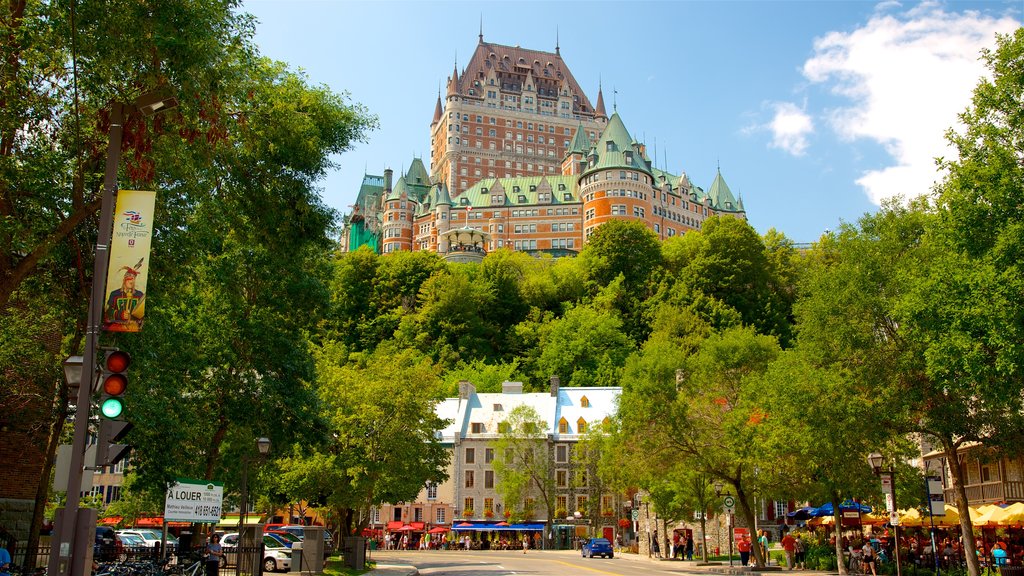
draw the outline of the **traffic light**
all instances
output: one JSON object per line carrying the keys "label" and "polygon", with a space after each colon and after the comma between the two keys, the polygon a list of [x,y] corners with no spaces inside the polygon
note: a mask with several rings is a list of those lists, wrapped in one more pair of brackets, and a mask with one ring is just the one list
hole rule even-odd
{"label": "traffic light", "polygon": [[102,418],[112,420],[121,418],[124,410],[124,396],[128,386],[127,370],[131,363],[131,358],[128,353],[118,350],[106,351],[100,387],[101,393],[99,407]]}
{"label": "traffic light", "polygon": [[99,429],[96,453],[96,466],[113,466],[123,459],[131,451],[131,446],[117,443],[134,427],[131,423],[126,421],[101,418],[99,424]]}
{"label": "traffic light", "polygon": [[127,352],[116,350],[106,351],[101,378],[99,409],[100,413],[96,461],[96,466],[112,466],[125,457],[130,450],[130,446],[118,443],[133,426],[123,418],[125,406],[124,397],[128,387],[127,370],[131,363],[131,357]]}

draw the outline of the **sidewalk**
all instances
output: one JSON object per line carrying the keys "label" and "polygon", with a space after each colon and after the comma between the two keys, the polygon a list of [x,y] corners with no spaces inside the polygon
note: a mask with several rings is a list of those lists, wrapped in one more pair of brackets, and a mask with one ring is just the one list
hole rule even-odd
{"label": "sidewalk", "polygon": [[415,567],[410,565],[388,564],[378,563],[374,569],[366,573],[367,576],[418,576],[418,571]]}

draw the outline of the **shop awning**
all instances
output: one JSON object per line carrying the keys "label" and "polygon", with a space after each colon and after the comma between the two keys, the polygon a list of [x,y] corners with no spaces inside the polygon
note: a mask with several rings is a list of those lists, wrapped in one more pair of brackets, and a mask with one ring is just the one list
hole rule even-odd
{"label": "shop awning", "polygon": [[395,531],[400,529],[405,523],[401,521],[389,521],[387,524],[386,529],[390,531]]}
{"label": "shop awning", "polygon": [[409,524],[413,529],[415,531],[423,531],[425,528],[425,523],[423,522],[410,522]]}

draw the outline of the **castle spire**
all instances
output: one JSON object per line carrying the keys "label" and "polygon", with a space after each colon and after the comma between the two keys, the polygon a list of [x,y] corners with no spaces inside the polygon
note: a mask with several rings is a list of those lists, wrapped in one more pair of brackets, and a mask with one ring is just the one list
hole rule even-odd
{"label": "castle spire", "polygon": [[603,98],[603,93],[602,84],[599,76],[599,91],[597,99],[597,103],[595,107],[595,112],[597,117],[607,119],[607,115]]}
{"label": "castle spire", "polygon": [[442,106],[440,84],[439,86],[438,93],[433,119],[431,124],[432,126],[440,121],[442,117]]}
{"label": "castle spire", "polygon": [[556,48],[555,53],[559,55],[560,55],[560,49],[559,30],[557,25],[556,27]]}
{"label": "castle spire", "polygon": [[479,39],[479,43],[482,44],[483,42],[483,18],[482,13],[481,11],[480,18]]}

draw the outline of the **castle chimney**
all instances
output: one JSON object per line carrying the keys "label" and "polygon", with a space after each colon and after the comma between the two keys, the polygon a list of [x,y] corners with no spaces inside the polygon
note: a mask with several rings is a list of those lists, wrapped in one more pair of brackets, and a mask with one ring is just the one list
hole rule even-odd
{"label": "castle chimney", "polygon": [[459,391],[459,399],[464,400],[468,400],[472,394],[476,392],[475,386],[471,382],[467,380],[461,380],[458,385]]}
{"label": "castle chimney", "polygon": [[550,382],[550,395],[553,397],[557,397],[560,384],[560,379],[556,376],[551,376],[549,380]]}
{"label": "castle chimney", "polygon": [[388,168],[384,170],[384,188],[385,196],[392,191],[392,177],[393,173],[392,169]]}

